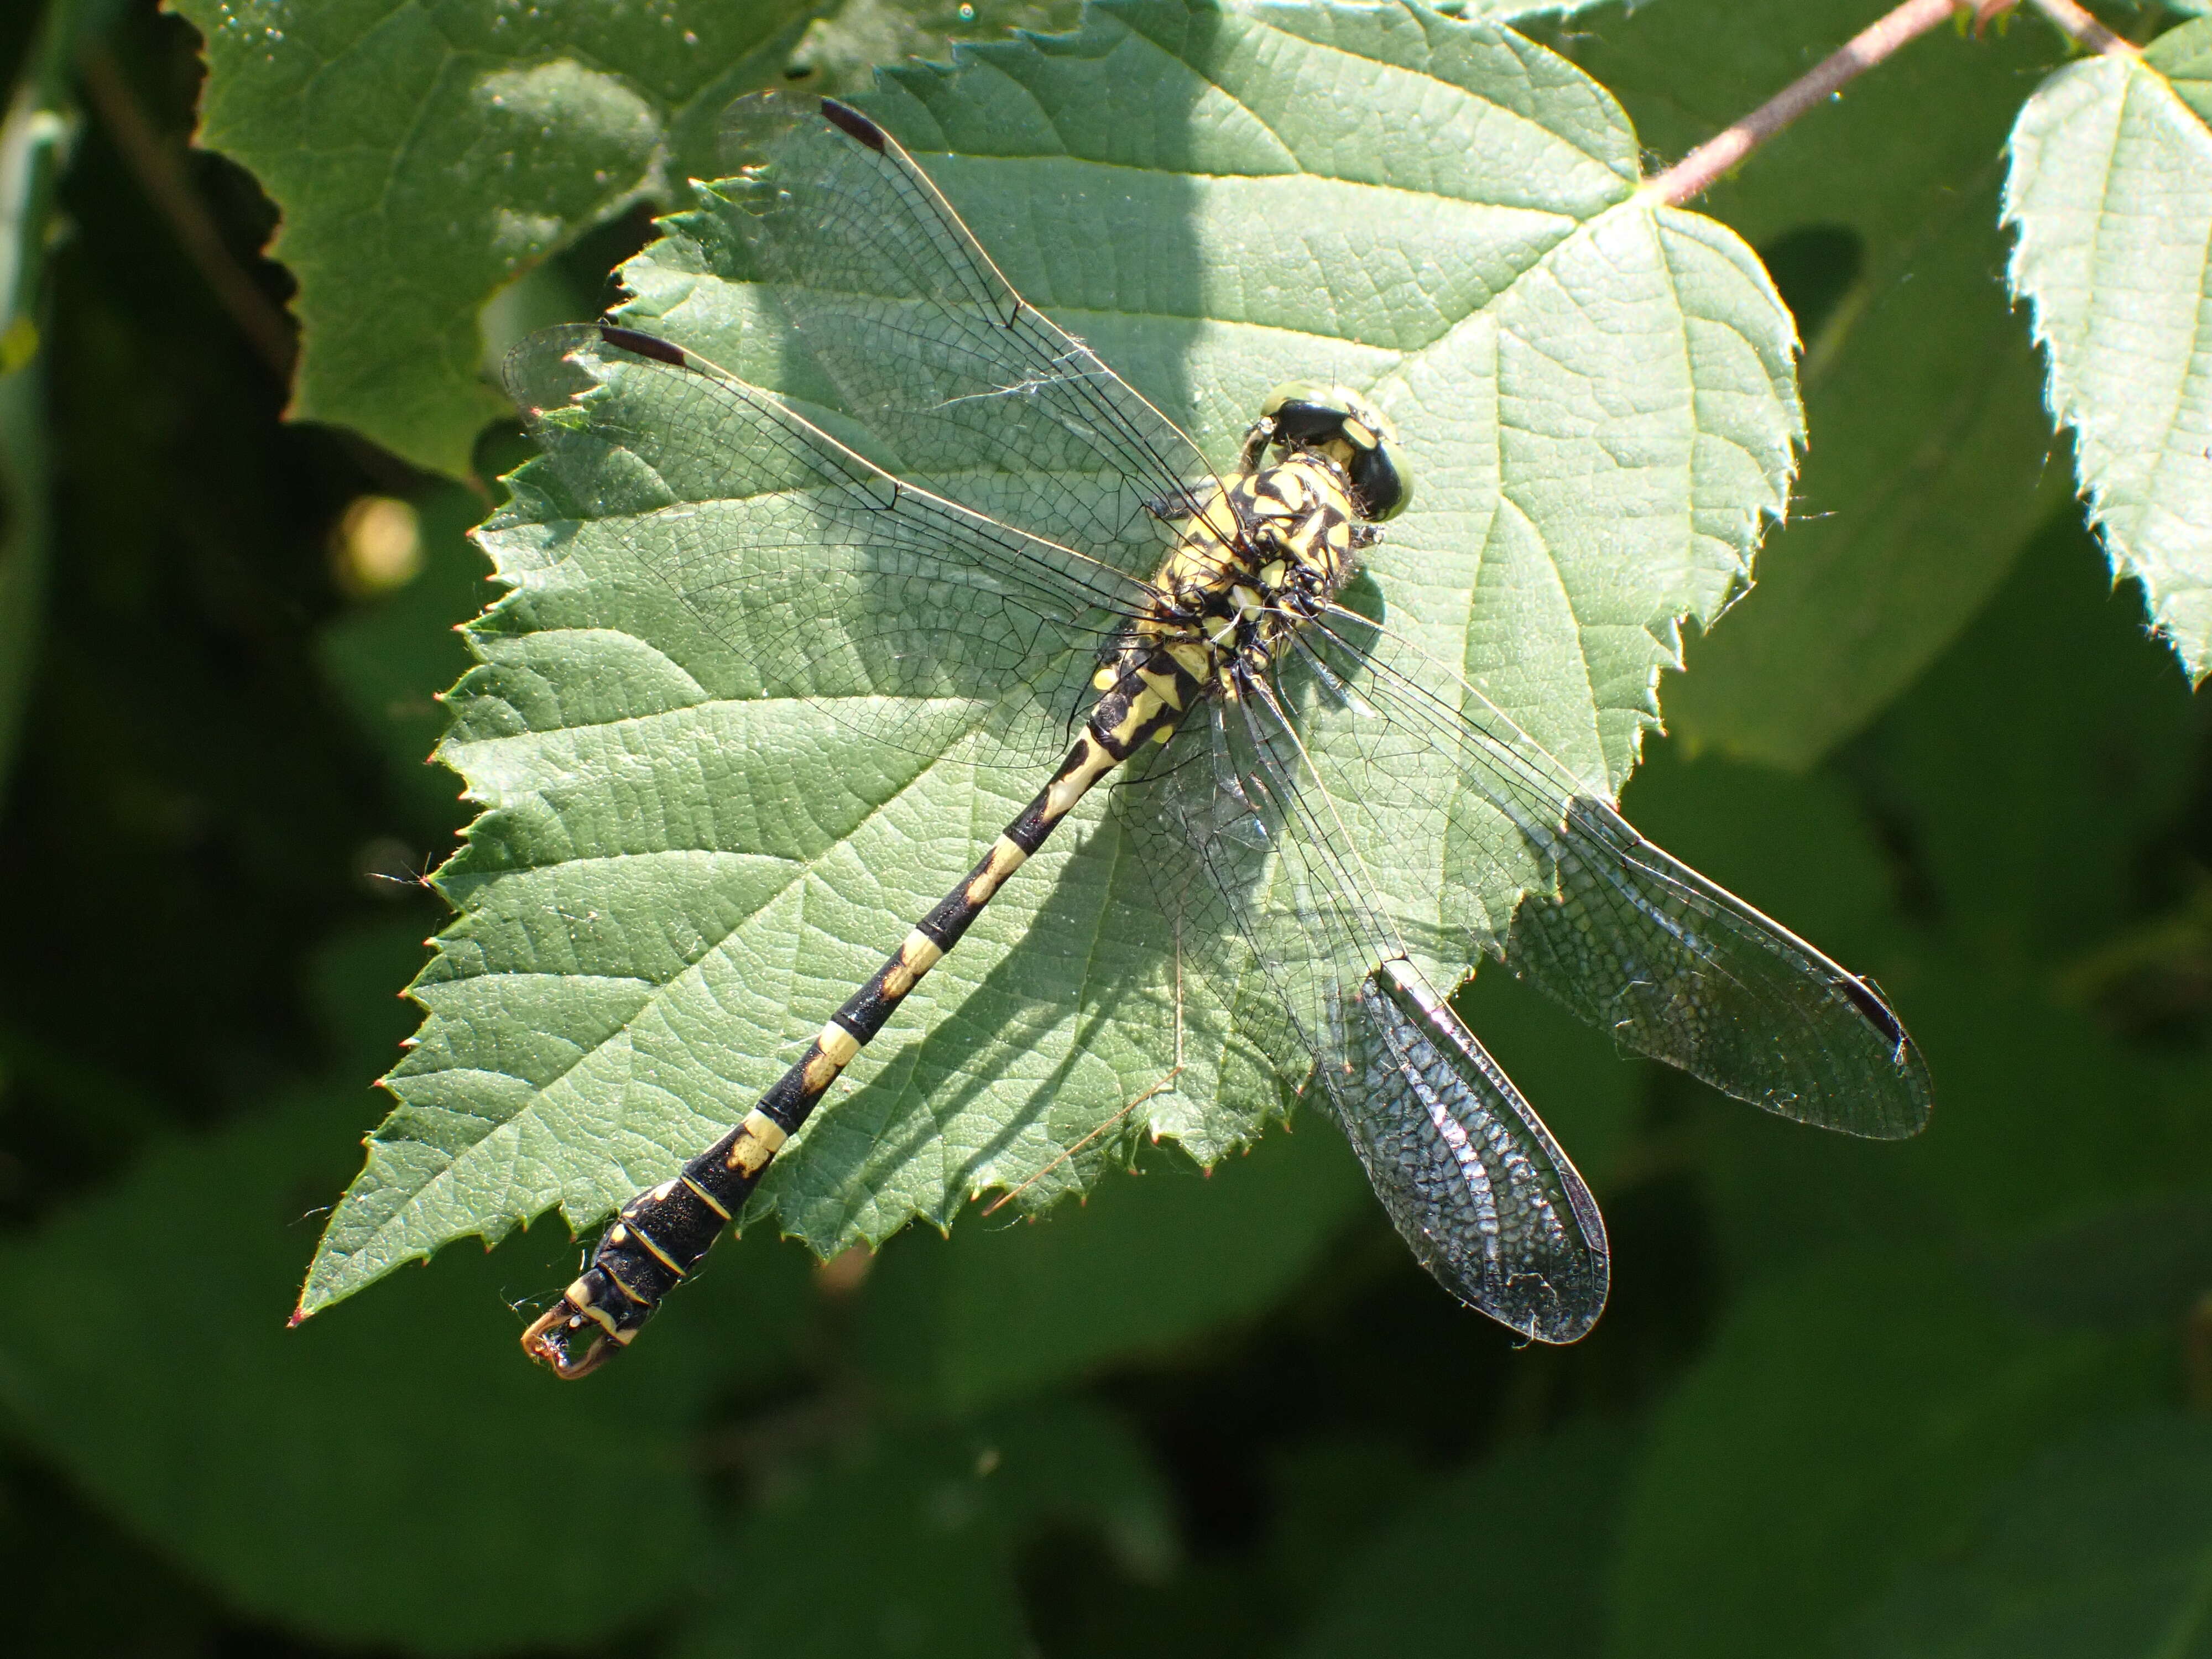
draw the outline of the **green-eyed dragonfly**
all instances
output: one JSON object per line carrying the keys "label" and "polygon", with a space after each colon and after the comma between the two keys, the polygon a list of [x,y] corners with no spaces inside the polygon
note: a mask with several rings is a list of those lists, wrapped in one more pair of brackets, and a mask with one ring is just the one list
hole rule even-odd
{"label": "green-eyed dragonfly", "polygon": [[[1448,1291],[1528,1340],[1569,1343],[1590,1329],[1607,1297],[1609,1255],[1600,1210],[1565,1152],[1437,989],[1488,951],[1619,1041],[1779,1115],[1867,1137],[1911,1135],[1930,1110],[1925,1064],[1875,988],[1650,843],[1451,666],[1352,600],[1361,560],[1412,493],[1401,444],[1386,412],[1354,388],[1293,382],[1267,398],[1225,474],[1153,405],[1018,295],[927,175],[878,125],[842,103],[744,100],[732,126],[753,161],[720,191],[717,222],[850,414],[924,476],[984,447],[1000,463],[956,501],[886,472],[788,406],[669,338],[612,322],[549,331],[517,348],[507,376],[555,475],[584,500],[611,456],[665,481],[670,522],[632,542],[638,560],[702,627],[743,658],[761,695],[811,696],[888,741],[930,745],[963,718],[979,759],[1055,769],[976,865],[823,1026],[799,1061],[722,1138],[620,1210],[582,1274],[524,1335],[526,1351],[573,1377],[617,1352],[702,1257],[854,1055],[1092,787],[1118,775],[1115,806],[1175,927],[1182,971],[1256,979],[1269,988],[1274,1066],[1317,1082],[1412,1252]],[[1415,825],[1420,847],[1449,848],[1415,906],[1393,860]],[[975,697],[993,698],[988,730],[975,729]],[[1522,895],[1502,918],[1484,895]]]}

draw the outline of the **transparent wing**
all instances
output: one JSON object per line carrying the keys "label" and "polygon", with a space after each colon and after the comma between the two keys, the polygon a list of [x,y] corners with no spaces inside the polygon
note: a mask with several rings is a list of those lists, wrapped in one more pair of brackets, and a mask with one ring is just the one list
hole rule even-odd
{"label": "transparent wing", "polygon": [[938,190],[896,143],[858,113],[834,102],[767,94],[739,100],[725,121],[725,152],[746,174],[724,184],[724,222],[851,414],[890,445],[898,470],[1020,529],[1086,551],[1141,580],[1154,574],[1169,541],[1161,515],[1177,513],[1213,476],[1190,440],[1082,344],[1029,306],[1006,281]]}
{"label": "transparent wing", "polygon": [[1425,1267],[1455,1296],[1525,1336],[1549,1343],[1573,1342],[1587,1333],[1602,1312],[1609,1287],[1609,1252],[1599,1208],[1574,1167],[1519,1091],[1446,1004],[1399,958],[1382,964],[1361,987],[1346,1024],[1340,1075],[1327,1080],[1338,1115],[1394,1224]]}
{"label": "transparent wing", "polygon": [[1341,811],[1312,775],[1281,705],[1248,700],[1202,710],[1125,799],[1148,866],[1196,856],[1203,867],[1178,931],[1185,951],[1209,977],[1232,981],[1256,962],[1279,996],[1289,1021],[1276,1040],[1278,1068],[1295,1078],[1310,1064],[1392,1221],[1425,1267],[1460,1299],[1529,1338],[1572,1342],[1593,1325],[1607,1300],[1609,1261],[1600,1211],[1571,1163],[1508,1078],[1405,956],[1366,890],[1369,877],[1345,830]]}
{"label": "transparent wing", "polygon": [[[1321,781],[1345,798],[1346,830],[1358,845],[1384,848],[1376,891],[1391,896],[1390,925],[1448,974],[1486,950],[1626,1047],[1674,1065],[1730,1095],[1790,1118],[1867,1137],[1903,1138],[1925,1125],[1932,1096],[1924,1060],[1894,1014],[1875,989],[1806,942],[1647,841],[1461,677],[1369,619],[1338,609],[1307,633],[1304,672],[1335,691],[1315,698],[1305,738]],[[1485,896],[1518,890],[1526,893],[1510,918],[1493,914]]]}
{"label": "transparent wing", "polygon": [[1144,603],[1144,586],[1072,549],[1053,545],[894,479],[761,392],[665,340],[604,325],[550,330],[522,342],[507,361],[506,382],[545,454],[524,484],[565,498],[536,504],[531,516],[555,525],[563,559],[592,561],[643,636],[713,696],[813,698],[884,742],[933,753],[967,733],[983,758],[1028,763],[1056,756],[1097,656]]}

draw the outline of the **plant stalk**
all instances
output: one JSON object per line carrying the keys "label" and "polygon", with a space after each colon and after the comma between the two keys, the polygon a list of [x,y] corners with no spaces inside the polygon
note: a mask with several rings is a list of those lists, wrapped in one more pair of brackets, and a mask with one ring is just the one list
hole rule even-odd
{"label": "plant stalk", "polygon": [[[2019,3],[2019,0],[1905,0],[1790,85],[1643,185],[1638,193],[1643,198],[1680,206],[1698,197],[1741,162],[1755,149],[1816,105],[1838,94],[1843,87],[1919,36],[1963,13],[1972,13],[1977,29]],[[2084,49],[2105,54],[2136,55],[2139,50],[2113,33],[2073,0],[2030,0],[2039,12]]]}

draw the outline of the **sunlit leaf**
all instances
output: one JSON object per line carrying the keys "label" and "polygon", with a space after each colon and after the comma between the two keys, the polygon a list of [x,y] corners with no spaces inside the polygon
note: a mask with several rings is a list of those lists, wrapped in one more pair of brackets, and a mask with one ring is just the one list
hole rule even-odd
{"label": "sunlit leaf", "polygon": [[2160,38],[2142,56],[2104,55],[2065,69],[2033,94],[2012,132],[2004,213],[2017,236],[2010,271],[2014,289],[2033,305],[2034,335],[2048,356],[2048,405],[2073,435],[2081,489],[2118,574],[2141,582],[2152,619],[2196,682],[2212,673],[2212,349],[2205,320],[2212,313],[2212,19],[2185,25]]}
{"label": "sunlit leaf", "polygon": [[[1392,613],[1599,789],[1626,776],[1683,615],[1708,616],[1741,583],[1761,521],[1779,511],[1797,428],[1786,318],[1749,251],[1711,222],[1636,199],[1636,137],[1601,88],[1517,36],[1397,7],[1224,11],[1173,0],[1131,0],[1095,10],[1074,42],[981,48],[963,70],[902,71],[872,106],[917,149],[1019,289],[1079,333],[1224,463],[1272,384],[1319,375],[1374,388],[1403,427],[1418,489],[1369,567]],[[636,476],[616,451],[604,477],[568,482],[545,465],[519,476],[517,503],[483,537],[514,595],[486,617],[445,753],[488,810],[440,882],[465,911],[417,990],[431,1017],[392,1086],[403,1101],[333,1224],[304,1305],[313,1308],[460,1234],[497,1235],[554,1203],[584,1224],[733,1120],[1036,787],[1032,775],[899,745],[800,702],[741,693],[744,642],[704,639],[620,526]],[[1008,889],[853,1070],[857,1084],[775,1167],[754,1205],[824,1253],[957,1212],[975,1192],[1018,1188],[1031,1206],[1079,1188],[1150,1133],[1212,1163],[1281,1109],[1278,1079],[1251,1061],[1228,988],[1177,983],[1171,920],[1096,797]],[[681,235],[630,264],[631,315],[763,379],[787,371],[786,353],[705,241]],[[1226,1010],[1168,1090],[1179,997]],[[681,418],[677,398],[634,378],[639,422]],[[1442,846],[1394,849],[1394,868],[1433,871]]]}

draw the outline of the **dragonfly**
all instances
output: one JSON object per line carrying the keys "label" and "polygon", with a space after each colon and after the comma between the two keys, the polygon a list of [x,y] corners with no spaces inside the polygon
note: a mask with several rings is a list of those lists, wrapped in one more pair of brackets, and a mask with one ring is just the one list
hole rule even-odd
{"label": "dragonfly", "polygon": [[1265,400],[1225,471],[1091,350],[1023,300],[925,172],[889,133],[845,103],[742,100],[730,125],[749,161],[717,191],[712,226],[875,442],[962,500],[886,469],[793,407],[667,336],[614,319],[533,335],[510,356],[506,380],[556,477],[587,501],[595,466],[646,466],[666,486],[663,522],[621,532],[649,578],[746,665],[762,695],[811,696],[885,740],[931,750],[959,728],[985,763],[1036,768],[1037,793],[726,1133],[620,1209],[580,1274],[522,1336],[525,1351],[566,1378],[584,1376],[623,1349],[702,1260],[853,1060],[1091,790],[1114,778],[1110,803],[1174,925],[1179,970],[1263,988],[1253,1027],[1277,1071],[1327,1103],[1412,1254],[1448,1292],[1529,1341],[1567,1344],[1588,1333],[1606,1305],[1611,1261],[1601,1210],[1564,1148],[1441,992],[1487,953],[1617,1041],[1780,1115],[1866,1138],[1909,1137],[1928,1121],[1931,1086],[1923,1056],[1878,988],[1656,846],[1415,634],[1395,627],[1362,566],[1415,487],[1397,428],[1369,394],[1326,381],[1288,383]]}

